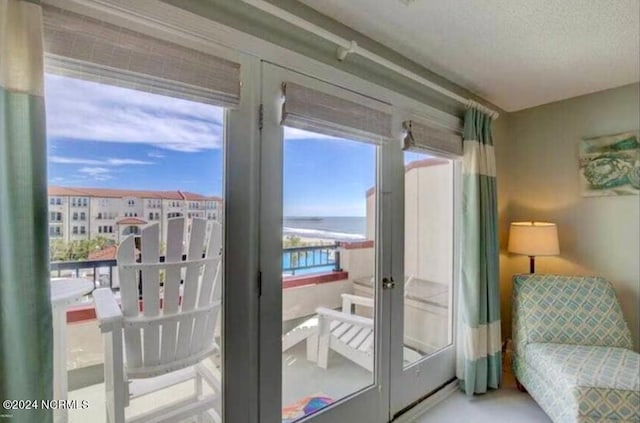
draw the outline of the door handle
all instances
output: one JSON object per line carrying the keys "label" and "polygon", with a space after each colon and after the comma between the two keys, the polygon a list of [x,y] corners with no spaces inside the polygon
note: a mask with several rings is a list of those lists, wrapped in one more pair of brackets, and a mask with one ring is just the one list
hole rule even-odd
{"label": "door handle", "polygon": [[384,277],[382,281],[382,285],[383,289],[391,289],[395,288],[395,283],[392,277],[386,278],[388,277]]}

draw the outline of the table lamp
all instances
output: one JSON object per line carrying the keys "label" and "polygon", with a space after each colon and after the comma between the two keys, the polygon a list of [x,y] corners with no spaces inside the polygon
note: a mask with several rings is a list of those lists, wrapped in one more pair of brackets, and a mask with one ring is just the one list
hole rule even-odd
{"label": "table lamp", "polygon": [[558,240],[557,227],[555,223],[541,222],[511,222],[510,229],[508,247],[508,251],[515,254],[520,254],[529,256],[530,260],[530,273],[535,273],[535,256],[550,256],[559,254],[559,244]]}

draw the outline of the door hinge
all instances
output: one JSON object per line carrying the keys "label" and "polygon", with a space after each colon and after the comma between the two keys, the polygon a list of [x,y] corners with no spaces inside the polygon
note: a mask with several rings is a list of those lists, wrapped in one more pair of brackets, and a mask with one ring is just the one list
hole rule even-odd
{"label": "door hinge", "polygon": [[259,107],[258,116],[259,130],[262,130],[263,128],[264,116],[264,109],[263,104],[260,104]]}
{"label": "door hinge", "polygon": [[262,293],[262,272],[260,271],[258,272],[257,283],[257,289],[258,297],[261,297]]}
{"label": "door hinge", "polygon": [[395,288],[395,283],[392,277],[387,278],[385,277],[382,282],[383,289],[391,289]]}

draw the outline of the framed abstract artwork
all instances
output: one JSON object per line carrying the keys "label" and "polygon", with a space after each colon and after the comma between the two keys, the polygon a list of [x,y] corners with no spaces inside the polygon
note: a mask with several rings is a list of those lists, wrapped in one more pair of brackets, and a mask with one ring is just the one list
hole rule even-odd
{"label": "framed abstract artwork", "polygon": [[583,138],[579,145],[579,161],[582,196],[602,196],[637,195],[640,191],[640,137],[638,131],[590,138]]}

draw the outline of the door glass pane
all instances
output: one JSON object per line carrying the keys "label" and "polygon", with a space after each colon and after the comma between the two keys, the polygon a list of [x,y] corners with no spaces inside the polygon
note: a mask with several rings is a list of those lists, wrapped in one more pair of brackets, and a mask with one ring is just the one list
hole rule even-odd
{"label": "door glass pane", "polygon": [[[68,422],[106,422],[105,405],[108,395],[102,374],[106,356],[102,335],[95,316],[91,288],[110,288],[118,299],[122,295],[116,251],[120,243],[129,236],[134,236],[138,255],[143,248],[139,240],[142,229],[158,224],[160,261],[173,249],[167,231],[169,219],[185,217],[185,233],[191,230],[196,219],[204,221],[203,227],[208,234],[216,222],[224,222],[223,177],[223,130],[224,110],[219,107],[101,83],[97,74],[93,81],[48,74],[46,78],[47,119],[50,264],[53,290],[73,289],[88,284],[87,294],[68,304],[54,304],[54,355],[55,398],[89,402],[88,406],[56,411],[57,416],[68,415]],[[130,417],[191,396],[196,392],[197,383],[187,381],[130,401],[125,413]],[[174,285],[177,296],[170,307],[168,298],[168,273],[163,271],[158,275],[160,316],[180,311],[185,284],[178,279]],[[216,380],[202,385],[203,395],[217,393],[214,412],[219,413],[222,369],[219,349],[203,361]],[[209,347],[212,339],[221,346],[220,311],[210,321],[211,327],[201,331]],[[148,349],[170,356],[172,344],[163,341],[170,338],[163,326],[157,348]],[[141,380],[130,377],[130,387]],[[222,276],[213,283],[223,283]]]}
{"label": "door glass pane", "polygon": [[283,235],[282,288],[283,312],[282,360],[283,368],[283,421],[293,421],[365,388],[374,382],[374,314],[373,306],[375,294],[375,197],[377,147],[371,144],[335,138],[285,127],[284,146]]}
{"label": "door glass pane", "polygon": [[453,220],[453,209],[454,191],[453,178],[454,172],[453,161],[415,152],[404,152],[405,188],[404,307],[404,364],[408,365],[451,344],[452,338],[453,239],[454,235]]}

